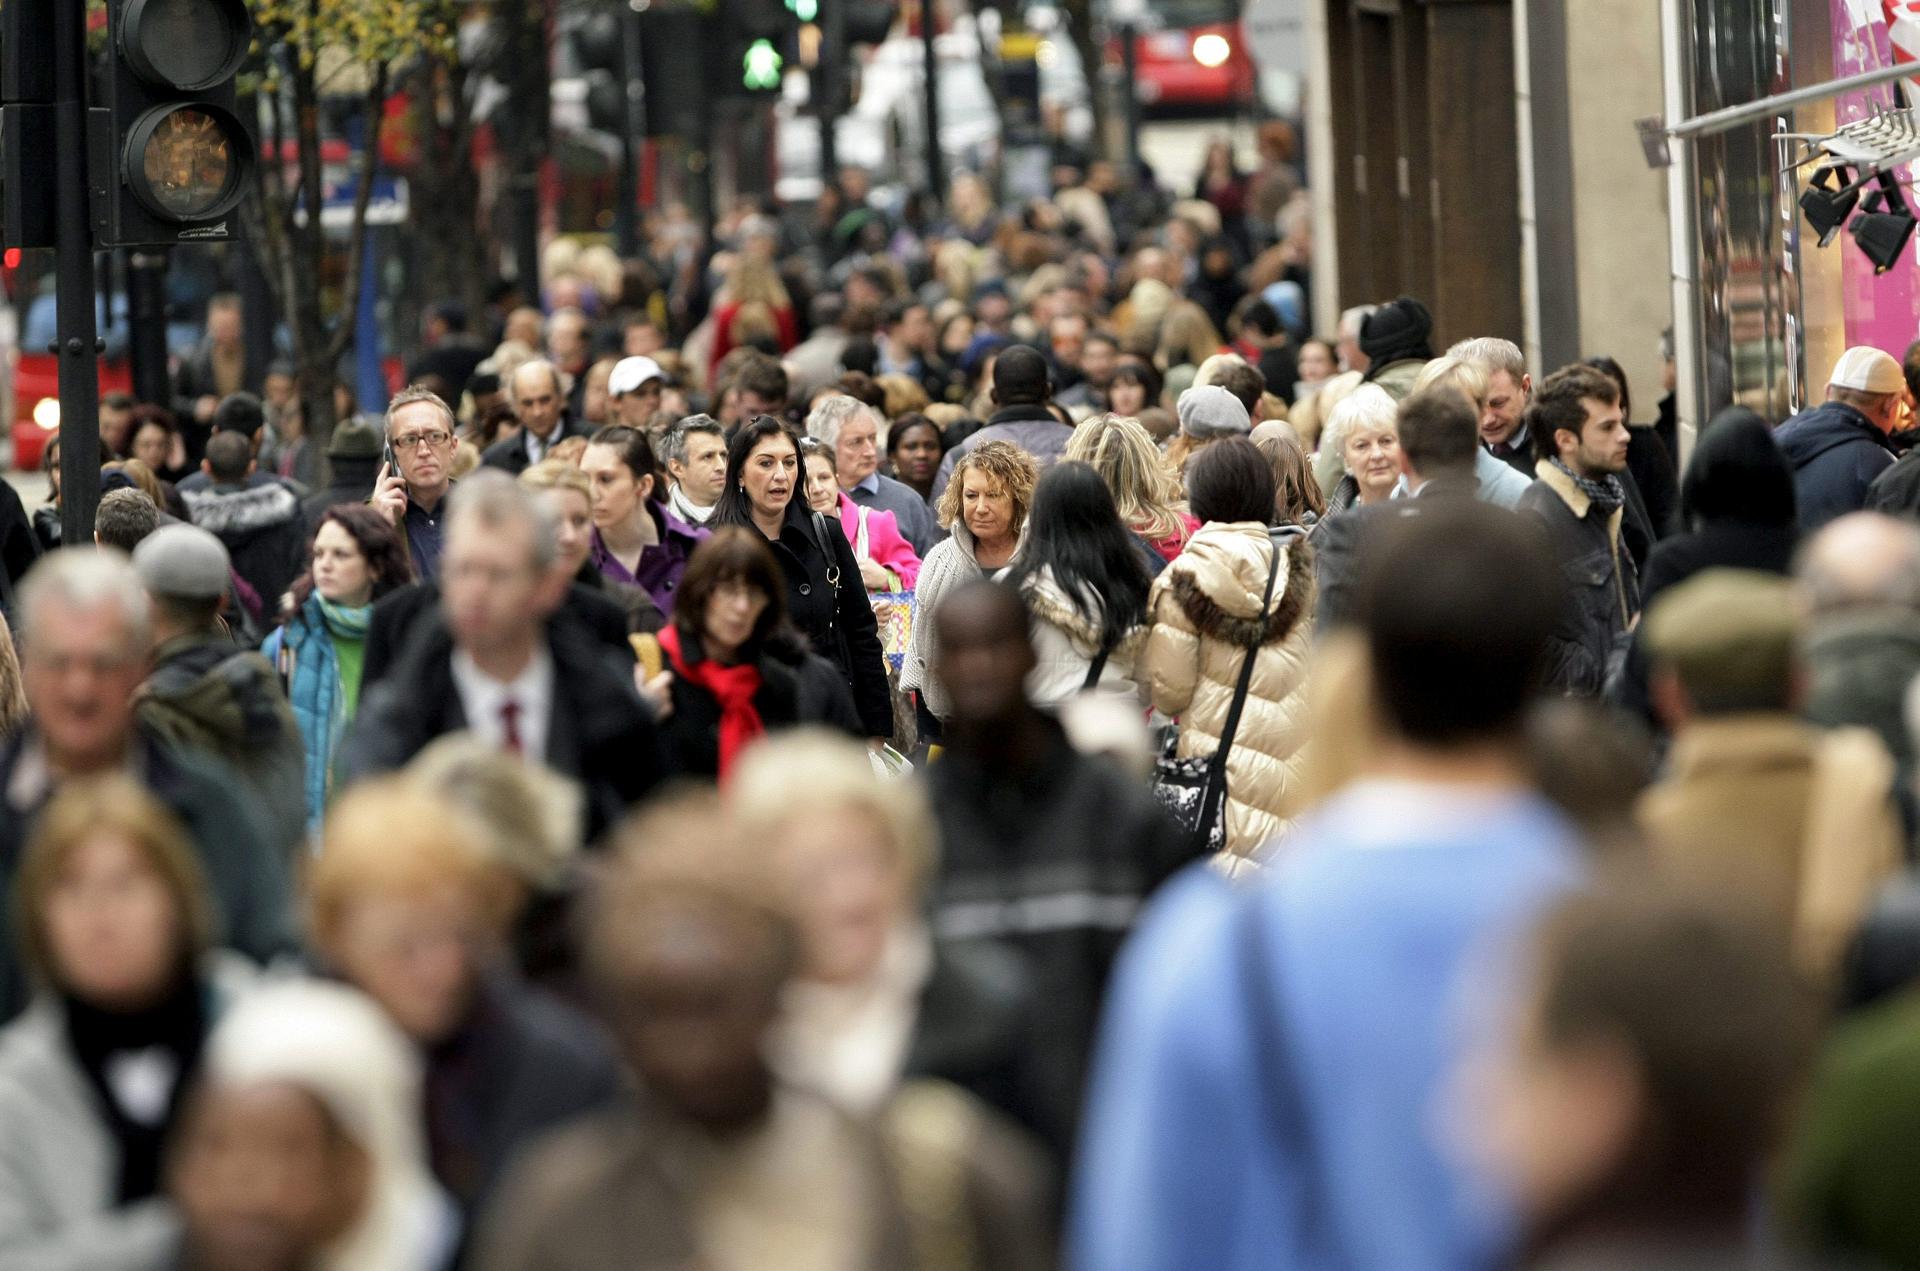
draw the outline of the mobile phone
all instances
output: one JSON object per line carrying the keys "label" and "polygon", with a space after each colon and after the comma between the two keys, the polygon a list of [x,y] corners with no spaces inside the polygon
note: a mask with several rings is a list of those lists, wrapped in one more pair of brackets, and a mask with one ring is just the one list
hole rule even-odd
{"label": "mobile phone", "polygon": [[401,478],[403,489],[406,485],[405,479],[397,461],[397,456],[390,439],[383,441],[383,459],[389,474]]}

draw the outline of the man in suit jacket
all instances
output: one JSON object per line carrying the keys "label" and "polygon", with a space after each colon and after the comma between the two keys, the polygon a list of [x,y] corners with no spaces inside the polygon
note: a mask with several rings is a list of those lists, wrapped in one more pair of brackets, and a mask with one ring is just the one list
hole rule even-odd
{"label": "man in suit jacket", "polygon": [[545,359],[533,359],[514,369],[507,383],[508,396],[521,427],[517,433],[494,444],[483,453],[482,464],[517,476],[545,457],[556,443],[572,436],[585,436],[589,430],[567,407],[567,395],[559,368]]}
{"label": "man in suit jacket", "polygon": [[599,836],[657,782],[661,768],[652,716],[634,689],[631,666],[569,621],[553,621],[569,583],[558,558],[553,522],[541,503],[506,476],[483,472],[470,477],[453,496],[441,576],[440,620],[421,623],[385,679],[365,695],[343,759],[349,779],[402,767],[436,737],[462,729],[495,746],[549,766],[582,784],[589,836]]}

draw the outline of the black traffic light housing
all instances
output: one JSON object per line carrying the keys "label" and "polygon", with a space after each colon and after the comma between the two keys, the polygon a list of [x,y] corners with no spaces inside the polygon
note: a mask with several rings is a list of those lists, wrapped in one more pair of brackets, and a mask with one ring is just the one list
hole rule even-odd
{"label": "black traffic light housing", "polygon": [[251,24],[245,0],[108,0],[109,63],[107,107],[89,113],[89,168],[95,237],[99,247],[139,246],[231,238],[235,228],[233,211],[243,194],[256,155],[253,133],[236,112],[235,78],[249,51]]}
{"label": "black traffic light housing", "polygon": [[718,6],[714,18],[718,28],[707,50],[713,60],[708,71],[718,97],[766,97],[780,92],[782,74],[793,55],[793,41],[799,22],[786,0],[728,0]]}

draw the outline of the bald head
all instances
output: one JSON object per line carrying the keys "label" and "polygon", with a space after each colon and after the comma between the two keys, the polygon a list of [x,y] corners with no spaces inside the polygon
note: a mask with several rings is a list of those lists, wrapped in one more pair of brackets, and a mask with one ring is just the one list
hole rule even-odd
{"label": "bald head", "polygon": [[1920,611],[1920,528],[1880,514],[1863,512],[1846,515],[1828,524],[1801,549],[1795,571],[1803,599],[1812,617],[1864,607],[1890,607]]}
{"label": "bald head", "polygon": [[956,723],[987,726],[1016,718],[1026,702],[1024,680],[1035,663],[1026,608],[1017,592],[1003,585],[983,581],[966,584],[941,603],[934,616],[937,639],[934,671],[952,700]]}
{"label": "bald head", "polygon": [[522,425],[535,436],[544,440],[550,436],[559,425],[565,394],[560,372],[552,362],[542,359],[533,359],[518,365],[511,374],[508,385],[509,396],[516,415]]}

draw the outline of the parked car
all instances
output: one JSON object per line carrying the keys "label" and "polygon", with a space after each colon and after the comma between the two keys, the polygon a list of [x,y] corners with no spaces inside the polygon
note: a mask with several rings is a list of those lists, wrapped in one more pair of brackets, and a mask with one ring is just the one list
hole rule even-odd
{"label": "parked car", "polygon": [[[1253,100],[1257,76],[1240,27],[1238,4],[1233,0],[1144,0],[1145,16],[1135,37],[1136,72],[1133,89],[1143,106],[1231,112]],[[1120,66],[1123,54],[1117,37],[1109,39],[1105,55],[1110,65]]]}

